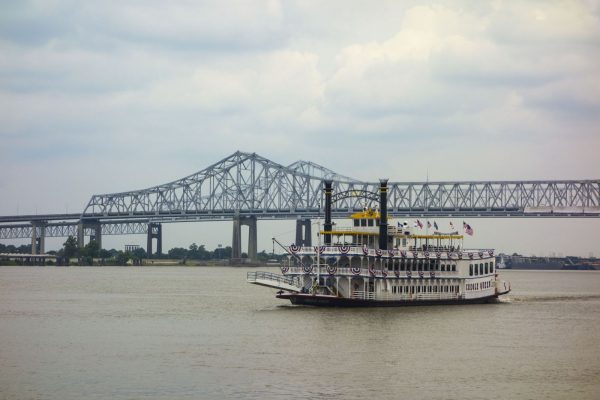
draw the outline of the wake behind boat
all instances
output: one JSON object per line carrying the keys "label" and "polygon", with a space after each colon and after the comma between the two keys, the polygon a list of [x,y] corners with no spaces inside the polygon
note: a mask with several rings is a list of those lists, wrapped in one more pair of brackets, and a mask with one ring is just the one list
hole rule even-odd
{"label": "wake behind boat", "polygon": [[[247,273],[247,282],[278,289],[277,298],[290,300],[292,304],[322,306],[360,307],[369,306],[400,306],[446,304],[483,303],[488,302],[510,291],[510,284],[499,279],[493,249],[463,249],[463,236],[457,232],[425,234],[419,234],[405,222],[388,225],[387,208],[387,180],[382,180],[379,190],[379,211],[369,208],[350,215],[351,226],[334,228],[331,219],[332,189],[330,181],[325,181],[325,226],[319,237],[324,237],[324,245],[310,246],[289,245],[283,246],[274,239],[289,255],[280,268],[283,275],[260,271]],[[337,194],[336,200],[355,195],[355,192]]]}

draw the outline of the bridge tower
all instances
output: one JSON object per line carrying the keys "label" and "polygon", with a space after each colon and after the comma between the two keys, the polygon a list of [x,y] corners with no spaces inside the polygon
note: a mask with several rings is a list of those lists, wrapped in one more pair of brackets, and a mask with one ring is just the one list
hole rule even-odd
{"label": "bridge tower", "polygon": [[296,219],[296,239],[295,243],[299,246],[312,246],[311,219]]}
{"label": "bridge tower", "polygon": [[86,221],[80,220],[77,226],[77,240],[79,248],[85,246],[85,233],[87,229],[91,229],[94,233],[90,235],[90,241],[93,240],[97,242],[101,250],[102,246],[102,226],[99,220]]}
{"label": "bridge tower", "polygon": [[31,240],[31,254],[45,254],[45,242],[47,221],[32,221]]}
{"label": "bridge tower", "polygon": [[241,227],[245,225],[249,227],[248,244],[248,258],[251,260],[256,260],[257,256],[257,218],[254,216],[243,216],[236,215],[233,219],[232,251],[232,260],[241,259]]}
{"label": "bridge tower", "polygon": [[157,242],[156,245],[156,254],[161,256],[162,252],[162,225],[159,223],[148,223],[147,240],[147,254],[148,258],[152,258],[153,253],[152,248],[153,248],[152,244],[154,238]]}

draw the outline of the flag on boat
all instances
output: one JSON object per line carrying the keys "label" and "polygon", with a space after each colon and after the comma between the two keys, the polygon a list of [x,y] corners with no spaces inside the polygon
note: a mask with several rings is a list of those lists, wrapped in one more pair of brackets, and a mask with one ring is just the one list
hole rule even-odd
{"label": "flag on boat", "polygon": [[432,226],[433,225],[429,222],[431,221],[427,221],[427,228],[431,228]]}
{"label": "flag on boat", "polygon": [[454,230],[455,229],[453,224],[450,220],[449,225],[451,230]]}
{"label": "flag on boat", "polygon": [[423,227],[423,225],[421,221],[419,220],[417,220],[417,224],[420,229],[424,228]]}
{"label": "flag on boat", "polygon": [[463,221],[463,227],[465,231],[467,234],[472,236],[473,234],[473,230],[470,225]]}
{"label": "flag on boat", "polygon": [[434,226],[435,230],[438,230],[438,226],[436,222],[434,220]]}

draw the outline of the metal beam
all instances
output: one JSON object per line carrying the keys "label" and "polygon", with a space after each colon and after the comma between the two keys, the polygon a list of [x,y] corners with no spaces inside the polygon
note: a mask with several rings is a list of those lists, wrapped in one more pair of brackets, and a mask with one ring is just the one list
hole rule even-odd
{"label": "metal beam", "polygon": [[[0,239],[32,238],[32,223],[46,220],[45,237],[77,236],[77,223],[82,220],[86,236],[94,234],[86,224],[101,222],[102,235],[147,234],[147,223],[233,220],[235,216],[252,216],[258,219],[305,219],[322,217],[324,213],[323,180],[331,180],[334,200],[331,211],[332,218],[342,218],[369,205],[375,206],[374,200],[344,195],[351,193],[378,193],[380,182],[364,182],[339,174],[311,162],[299,161],[286,167],[253,153],[237,152],[199,172],[169,183],[141,190],[92,196],[82,214],[59,214],[6,216],[0,217]],[[415,182],[388,182],[388,214],[393,217],[406,217],[551,218],[600,218],[600,180]]]}

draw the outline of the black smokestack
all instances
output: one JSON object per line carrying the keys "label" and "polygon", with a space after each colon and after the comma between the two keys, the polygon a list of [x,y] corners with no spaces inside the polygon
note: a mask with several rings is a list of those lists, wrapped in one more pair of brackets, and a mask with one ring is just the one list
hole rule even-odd
{"label": "black smokestack", "polygon": [[388,225],[387,220],[387,179],[380,179],[380,214],[379,237],[379,248],[382,250],[387,250],[388,240],[387,229]]}
{"label": "black smokestack", "polygon": [[[324,180],[325,189],[324,187],[325,199],[325,217],[324,232],[331,232],[332,230],[331,214],[332,194],[332,180]],[[324,238],[325,245],[331,245],[331,233],[325,233]]]}

